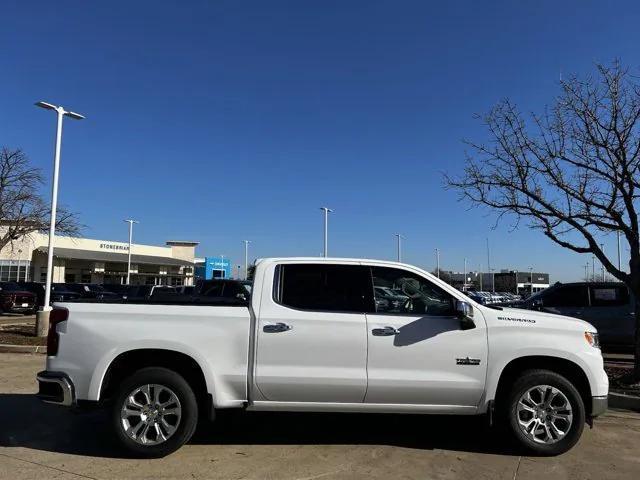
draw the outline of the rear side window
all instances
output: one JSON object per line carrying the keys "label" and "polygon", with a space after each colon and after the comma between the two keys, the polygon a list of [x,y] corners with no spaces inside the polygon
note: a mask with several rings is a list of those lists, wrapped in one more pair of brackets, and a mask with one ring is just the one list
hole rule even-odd
{"label": "rear side window", "polygon": [[629,292],[625,286],[591,286],[590,291],[591,305],[595,307],[602,306],[621,306],[629,304]]}
{"label": "rear side window", "polygon": [[276,293],[276,300],[283,305],[294,308],[304,310],[353,312],[361,313],[373,310],[372,301],[371,282],[368,268],[361,266],[321,264],[285,264],[279,266],[279,289]]}
{"label": "rear side window", "polygon": [[543,305],[545,307],[583,307],[588,306],[588,296],[587,287],[584,285],[565,285],[554,289],[542,297]]}
{"label": "rear side window", "polygon": [[203,285],[201,292],[201,296],[214,297],[223,297],[224,283],[222,282],[208,282]]}

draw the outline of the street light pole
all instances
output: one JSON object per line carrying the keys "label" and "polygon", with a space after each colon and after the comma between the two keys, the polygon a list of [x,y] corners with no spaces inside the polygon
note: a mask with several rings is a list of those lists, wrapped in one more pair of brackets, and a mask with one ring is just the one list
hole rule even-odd
{"label": "street light pole", "polygon": [[324,242],[323,257],[328,257],[328,215],[329,213],[333,213],[333,210],[327,207],[320,207],[320,208],[324,213]]}
{"label": "street light pole", "polygon": [[[42,311],[47,313],[41,316],[41,320],[36,322],[36,332],[38,336],[43,336],[47,334],[48,328],[48,312],[51,311],[50,300],[53,264],[53,255],[55,228],[57,205],[58,184],[63,120],[64,116],[79,120],[84,118],[84,116],[70,111],[66,111],[63,107],[40,101],[35,104],[35,105],[45,109],[57,111],[57,127],[55,144],[53,174],[49,234],[48,242],[45,296]],[[46,324],[46,329],[43,330]]]}
{"label": "street light pole", "polygon": [[464,258],[464,273],[462,289],[463,292],[466,291],[466,284],[467,266],[467,260],[468,259]]}
{"label": "street light pole", "polygon": [[435,249],[436,254],[436,258],[437,264],[436,266],[437,278],[440,278],[440,252],[438,248]]}
{"label": "street light pole", "polygon": [[129,223],[129,241],[128,252],[127,273],[127,277],[126,284],[129,285],[130,283],[131,257],[132,253],[132,239],[133,225],[140,222],[132,219],[126,219],[123,221]]}
{"label": "street light pole", "polygon": [[397,233],[395,234],[394,234],[397,238],[397,262],[401,262],[402,260],[401,240],[404,238],[401,234]]}
{"label": "street light pole", "polygon": [[617,250],[618,266],[618,270],[622,271],[621,270],[621,259],[620,240],[620,232],[619,230],[615,233],[617,233]]}
{"label": "street light pole", "polygon": [[244,280],[248,280],[248,246],[251,241],[249,240],[243,240],[244,246]]}
{"label": "street light pole", "polygon": [[529,274],[530,288],[530,293],[532,296],[533,292],[533,286],[532,271],[532,267],[529,267],[529,271],[530,275]]}
{"label": "street light pole", "polygon": [[584,277],[586,282],[588,282],[588,265],[589,267],[588,261],[584,266],[585,271],[584,272],[585,276]]}

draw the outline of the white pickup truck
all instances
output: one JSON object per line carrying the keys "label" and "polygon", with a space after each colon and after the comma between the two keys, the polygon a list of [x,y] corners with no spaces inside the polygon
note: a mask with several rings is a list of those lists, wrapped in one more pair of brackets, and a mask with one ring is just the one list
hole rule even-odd
{"label": "white pickup truck", "polygon": [[199,418],[214,418],[216,410],[234,408],[251,410],[486,415],[490,421],[501,422],[522,446],[539,454],[555,455],[570,449],[578,440],[586,423],[606,411],[608,383],[595,329],[584,321],[541,312],[482,306],[429,273],[410,265],[374,260],[302,258],[276,258],[257,261],[251,298],[244,304],[218,306],[204,302],[186,305],[75,303],[58,303],[51,315],[46,370],[38,374],[39,396],[45,401],[69,406],[102,405],[109,408],[112,426],[121,443],[133,454],[148,457],[164,456],[190,440]]}

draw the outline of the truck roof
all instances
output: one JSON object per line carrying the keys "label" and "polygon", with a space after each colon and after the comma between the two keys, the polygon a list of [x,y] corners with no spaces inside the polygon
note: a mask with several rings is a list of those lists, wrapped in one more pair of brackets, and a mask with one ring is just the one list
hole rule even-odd
{"label": "truck roof", "polygon": [[297,262],[295,261],[303,262],[326,263],[358,263],[362,262],[367,263],[381,263],[394,266],[402,266],[423,269],[415,265],[394,261],[378,259],[357,258],[339,257],[269,257],[265,258],[258,258],[255,263],[257,265],[264,262],[274,263],[283,262]]}

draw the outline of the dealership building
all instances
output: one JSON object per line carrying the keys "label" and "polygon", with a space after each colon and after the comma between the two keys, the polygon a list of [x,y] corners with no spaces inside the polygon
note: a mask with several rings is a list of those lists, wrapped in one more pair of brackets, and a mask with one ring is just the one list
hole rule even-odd
{"label": "dealership building", "polygon": [[[53,282],[116,284],[126,283],[129,243],[85,238],[55,236],[54,248]],[[131,250],[130,284],[169,285],[193,285],[194,271],[195,249],[199,242],[185,241],[167,241],[164,246],[133,244]],[[32,233],[4,247],[0,252],[0,281],[31,281],[42,282],[46,280],[47,267],[48,235],[39,233]]]}
{"label": "dealership building", "polygon": [[494,272],[488,273],[484,272],[472,271],[466,273],[446,271],[442,272],[443,278],[460,290],[478,290],[515,293],[525,295],[538,292],[549,287],[550,283],[550,278],[548,273],[508,270],[506,269],[499,272]]}

